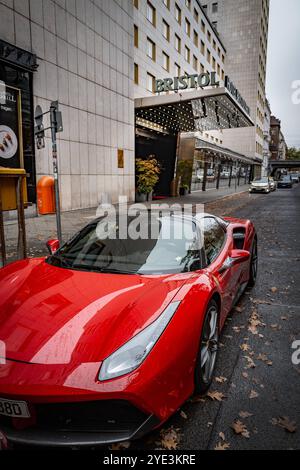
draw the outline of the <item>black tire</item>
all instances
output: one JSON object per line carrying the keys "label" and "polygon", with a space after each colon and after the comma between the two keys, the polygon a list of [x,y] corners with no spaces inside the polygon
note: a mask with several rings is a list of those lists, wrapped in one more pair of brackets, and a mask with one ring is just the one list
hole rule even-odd
{"label": "black tire", "polygon": [[[216,362],[219,338],[219,308],[217,304],[214,300],[211,300],[208,305],[202,328],[199,350],[196,362],[195,373],[195,394],[205,394],[209,388],[213,379],[214,371]],[[205,349],[206,347],[208,356],[205,361]]]}
{"label": "black tire", "polygon": [[249,287],[253,287],[255,285],[257,277],[258,262],[257,245],[257,239],[255,236],[253,243],[252,249],[251,252],[251,256],[250,269],[248,285]]}

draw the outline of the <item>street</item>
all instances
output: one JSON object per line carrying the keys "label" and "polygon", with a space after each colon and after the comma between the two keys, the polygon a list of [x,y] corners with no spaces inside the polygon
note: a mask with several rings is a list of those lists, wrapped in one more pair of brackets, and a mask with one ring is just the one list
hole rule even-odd
{"label": "street", "polygon": [[[292,344],[295,339],[300,339],[300,254],[298,234],[300,227],[300,185],[296,185],[292,190],[279,190],[268,195],[249,195],[245,192],[239,196],[206,205],[206,211],[218,214],[253,219],[258,234],[259,250],[259,273],[257,283],[254,289],[246,292],[240,301],[238,307],[229,318],[221,336],[222,346],[219,353],[214,383],[209,392],[221,392],[210,397],[194,399],[184,405],[180,411],[164,426],[163,431],[157,431],[142,441],[131,444],[135,448],[162,448],[178,444],[178,449],[213,449],[217,448],[242,449],[298,449],[300,444],[300,367],[292,364]],[[249,320],[255,311],[260,322],[256,329]],[[243,424],[238,424],[235,432],[231,425],[238,421]]]}

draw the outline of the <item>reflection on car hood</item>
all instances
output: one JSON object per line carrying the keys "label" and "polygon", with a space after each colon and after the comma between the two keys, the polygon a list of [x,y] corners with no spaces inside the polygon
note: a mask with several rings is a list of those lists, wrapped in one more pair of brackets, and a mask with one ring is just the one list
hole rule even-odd
{"label": "reflection on car hood", "polygon": [[74,361],[79,363],[100,361],[106,357],[159,316],[192,273],[158,276],[150,276],[110,274],[77,271],[55,267],[46,263],[43,259],[32,259],[13,263],[0,270],[0,339],[6,343],[6,358],[41,364],[64,364]]}

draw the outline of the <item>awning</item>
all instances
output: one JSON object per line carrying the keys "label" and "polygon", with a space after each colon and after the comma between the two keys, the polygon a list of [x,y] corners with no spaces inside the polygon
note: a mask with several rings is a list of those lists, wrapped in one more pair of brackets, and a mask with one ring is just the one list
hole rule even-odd
{"label": "awning", "polygon": [[201,139],[196,139],[195,149],[203,152],[209,156],[211,156],[222,159],[226,159],[236,161],[247,164],[260,163],[262,161],[250,158],[244,155],[227,148],[214,144],[205,141]]}
{"label": "awning", "polygon": [[250,117],[240,104],[230,93],[226,87],[219,88],[200,89],[169,94],[159,95],[135,99],[135,105],[136,125],[140,127],[154,130],[165,133],[204,131],[255,126]]}

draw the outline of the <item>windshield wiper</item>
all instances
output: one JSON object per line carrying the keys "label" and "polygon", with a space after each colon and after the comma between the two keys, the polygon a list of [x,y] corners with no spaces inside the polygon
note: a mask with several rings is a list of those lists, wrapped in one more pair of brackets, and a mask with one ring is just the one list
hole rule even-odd
{"label": "windshield wiper", "polygon": [[136,272],[122,269],[121,270],[114,268],[106,267],[102,267],[93,265],[83,264],[78,263],[76,264],[72,264],[71,268],[76,269],[81,269],[87,271],[93,271],[103,273],[123,274],[136,274]]}

